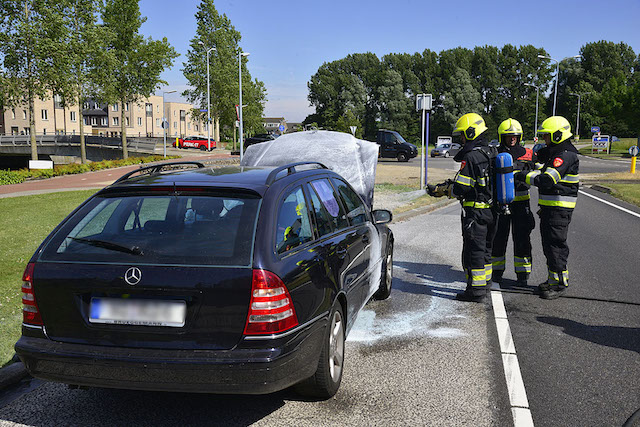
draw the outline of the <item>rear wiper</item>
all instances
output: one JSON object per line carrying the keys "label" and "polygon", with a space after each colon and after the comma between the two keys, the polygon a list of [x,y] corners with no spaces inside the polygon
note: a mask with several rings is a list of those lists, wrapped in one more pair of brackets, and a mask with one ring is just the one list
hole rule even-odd
{"label": "rear wiper", "polygon": [[143,251],[140,247],[136,246],[127,246],[112,242],[95,239],[90,239],[67,236],[72,240],[98,247],[111,250],[118,251],[135,255],[144,255]]}

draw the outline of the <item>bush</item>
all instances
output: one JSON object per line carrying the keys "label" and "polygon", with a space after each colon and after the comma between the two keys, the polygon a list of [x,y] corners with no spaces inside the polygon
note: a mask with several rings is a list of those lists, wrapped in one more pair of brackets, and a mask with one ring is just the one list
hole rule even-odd
{"label": "bush", "polygon": [[[127,159],[111,160],[106,160],[99,162],[93,162],[89,164],[72,164],[59,166],[54,169],[39,169],[33,170],[23,169],[16,171],[0,170],[0,185],[13,184],[21,183],[28,179],[35,178],[50,178],[54,176],[59,176],[71,174],[78,174],[87,172],[132,165],[156,162],[165,160],[163,156],[159,155],[154,155],[143,157],[131,157]],[[180,158],[180,156],[167,156],[167,159],[173,159]]]}

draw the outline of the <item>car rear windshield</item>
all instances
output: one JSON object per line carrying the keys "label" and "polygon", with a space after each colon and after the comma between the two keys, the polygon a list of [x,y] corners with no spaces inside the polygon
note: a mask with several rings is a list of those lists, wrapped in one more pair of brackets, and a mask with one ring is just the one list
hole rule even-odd
{"label": "car rear windshield", "polygon": [[178,191],[171,195],[139,194],[124,195],[120,194],[100,196],[91,199],[67,220],[44,249],[41,259],[46,261],[104,263],[150,263],[154,264],[250,266],[257,216],[260,200],[258,196],[234,193],[199,194],[193,195]]}

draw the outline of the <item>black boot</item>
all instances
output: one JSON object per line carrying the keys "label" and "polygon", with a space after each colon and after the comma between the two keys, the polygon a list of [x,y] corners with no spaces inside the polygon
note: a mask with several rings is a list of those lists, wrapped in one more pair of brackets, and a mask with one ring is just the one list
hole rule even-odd
{"label": "black boot", "polygon": [[503,275],[504,271],[502,270],[494,270],[493,273],[491,281],[495,283],[501,284],[503,279]]}
{"label": "black boot", "polygon": [[553,300],[559,298],[564,292],[567,286],[551,286],[546,282],[543,283],[538,286],[540,293],[540,298],[548,300]]}
{"label": "black boot", "polygon": [[529,273],[523,272],[525,273],[517,273],[517,285],[526,287],[528,284]]}
{"label": "black boot", "polygon": [[486,297],[486,292],[483,288],[481,294],[475,294],[471,291],[468,289],[463,292],[456,294],[456,300],[460,301],[471,302],[484,302],[484,301]]}

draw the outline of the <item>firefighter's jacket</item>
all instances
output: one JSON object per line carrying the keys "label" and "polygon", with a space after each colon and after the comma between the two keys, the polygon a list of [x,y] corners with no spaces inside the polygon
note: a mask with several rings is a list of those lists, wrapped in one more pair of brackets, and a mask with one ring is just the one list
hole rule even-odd
{"label": "firefighter's jacket", "polygon": [[579,186],[579,162],[577,151],[570,141],[568,140],[556,146],[545,147],[538,152],[538,159],[543,162],[542,167],[538,170],[530,172],[526,175],[525,182],[530,185],[534,185],[538,187],[539,191],[539,206],[546,207],[568,209],[574,209],[576,204]]}
{"label": "firefighter's jacket", "polygon": [[455,156],[454,160],[461,162],[460,170],[455,179],[452,194],[461,199],[463,207],[484,208],[490,208],[492,201],[492,191],[494,183],[490,175],[490,162],[494,161],[496,154],[496,150],[489,147],[484,139],[479,139],[478,141],[468,142],[462,150]]}

